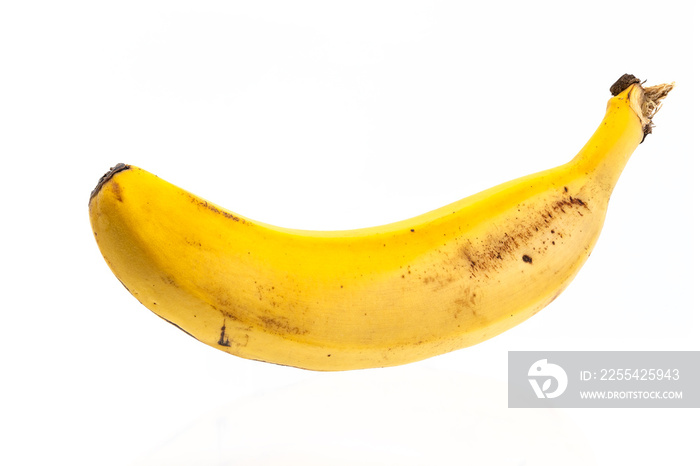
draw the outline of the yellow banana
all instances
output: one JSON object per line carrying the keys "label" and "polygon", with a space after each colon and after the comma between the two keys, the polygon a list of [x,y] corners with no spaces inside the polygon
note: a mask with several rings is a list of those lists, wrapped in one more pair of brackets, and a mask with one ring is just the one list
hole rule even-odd
{"label": "yellow banana", "polygon": [[378,227],[344,231],[300,231],[268,225],[231,212],[171,184],[135,166],[120,164],[104,175],[90,196],[89,211],[95,239],[108,265],[125,287],[147,308],[200,341],[240,357],[316,370],[344,370],[405,364],[479,343],[523,322],[556,298],[566,288],[589,255],[601,231],[610,194],[630,155],[651,130],[651,119],[674,84],[643,87],[635,77],[626,74],[613,86],[604,119],[587,144],[569,163],[508,182],[414,218]]}

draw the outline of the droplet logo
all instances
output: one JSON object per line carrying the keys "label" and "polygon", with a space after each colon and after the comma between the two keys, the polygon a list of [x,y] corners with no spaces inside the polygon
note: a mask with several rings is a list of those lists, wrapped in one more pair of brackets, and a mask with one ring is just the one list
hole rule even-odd
{"label": "droplet logo", "polygon": [[[537,397],[541,399],[546,398],[555,398],[561,395],[566,389],[568,382],[568,378],[566,373],[563,368],[558,365],[552,363],[548,363],[546,359],[542,359],[535,362],[528,371],[529,381]],[[556,380],[556,386],[552,391],[552,380]]]}

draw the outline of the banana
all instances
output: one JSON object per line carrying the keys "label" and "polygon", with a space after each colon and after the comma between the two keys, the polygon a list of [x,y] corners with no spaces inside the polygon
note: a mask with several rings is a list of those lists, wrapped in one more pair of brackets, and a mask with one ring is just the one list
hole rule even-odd
{"label": "banana", "polygon": [[674,84],[645,87],[631,75],[625,75],[613,85],[603,121],[579,153],[566,164],[505,183],[414,218],[377,227],[343,231],[301,231],[274,226],[240,216],[132,165],[118,164],[102,177],[90,197],[89,210],[93,234],[108,266],[127,289],[147,308],[193,337],[213,347],[244,358],[314,370],[348,370],[405,364],[477,344],[521,323],[553,301],[572,280],[590,254],[601,232],[610,195],[630,155],[652,129],[651,119]]}

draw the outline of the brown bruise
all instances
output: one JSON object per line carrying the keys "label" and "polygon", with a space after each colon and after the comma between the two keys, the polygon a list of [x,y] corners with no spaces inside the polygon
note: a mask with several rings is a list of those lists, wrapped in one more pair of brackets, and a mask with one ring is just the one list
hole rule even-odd
{"label": "brown bruise", "polygon": [[245,220],[231,213],[224,210],[220,209],[214,205],[205,200],[199,198],[191,194],[186,193],[191,202],[197,205],[205,208],[217,214],[229,219],[237,222],[246,223]]}
{"label": "brown bruise", "polygon": [[[568,188],[564,188],[564,196],[554,202],[533,216],[533,220],[519,225],[497,236],[490,236],[476,244],[471,240],[467,240],[460,250],[462,261],[471,272],[472,278],[478,273],[486,273],[502,267],[504,260],[514,257],[521,247],[526,244],[542,231],[550,231],[555,234],[555,230],[551,229],[551,224],[555,223],[556,219],[565,215],[575,214],[583,217],[589,209],[587,203],[580,198],[568,195]],[[535,258],[532,252],[525,251],[520,257],[524,263],[532,263]],[[563,237],[559,233],[557,237]],[[550,240],[552,244],[557,243]]]}
{"label": "brown bruise", "polygon": [[121,185],[115,182],[111,182],[110,184],[110,188],[115,198],[118,202],[123,202],[122,195],[122,189]]}
{"label": "brown bruise", "polygon": [[230,347],[231,345],[230,341],[227,335],[226,334],[226,324],[224,319],[224,322],[221,328],[221,331],[219,340],[217,343],[221,346]]}
{"label": "brown bruise", "polygon": [[265,328],[271,332],[286,335],[290,334],[299,335],[308,333],[308,330],[304,330],[292,325],[286,317],[258,316],[258,319]]}

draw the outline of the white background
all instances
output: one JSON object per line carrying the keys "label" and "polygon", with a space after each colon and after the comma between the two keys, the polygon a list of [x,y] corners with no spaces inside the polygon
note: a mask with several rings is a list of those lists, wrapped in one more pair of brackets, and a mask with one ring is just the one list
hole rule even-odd
{"label": "white background", "polygon": [[[696,464],[698,409],[508,410],[507,405],[507,350],[700,350],[697,290],[698,181],[697,80],[697,14],[688,2],[606,2],[241,2],[187,1],[54,2],[6,1],[0,8],[0,134],[2,214],[2,313],[0,329],[0,463],[11,465],[66,464],[74,465],[447,464],[543,465]],[[147,311],[114,279],[95,245],[88,220],[87,199],[98,178],[117,162],[132,163],[245,216],[281,226],[315,229],[352,228],[390,222],[425,212],[511,178],[563,163],[574,156],[602,119],[610,85],[625,72],[653,83],[678,82],[655,121],[657,127],[633,155],[612,197],[606,227],[592,256],[571,286],[555,302],[526,323],[478,346],[398,368],[325,374],[242,360],[201,344]]]}

